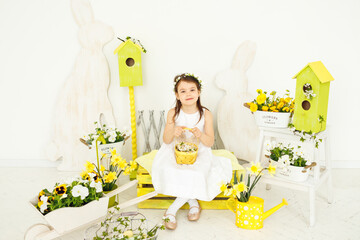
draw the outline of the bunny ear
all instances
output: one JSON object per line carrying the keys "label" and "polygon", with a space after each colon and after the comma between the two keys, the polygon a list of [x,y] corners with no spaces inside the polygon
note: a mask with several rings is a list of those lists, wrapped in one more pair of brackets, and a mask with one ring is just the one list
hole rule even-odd
{"label": "bunny ear", "polygon": [[94,20],[94,16],[91,5],[90,4],[88,0],[71,0],[71,6],[74,18],[78,25],[81,26],[87,23],[93,22]]}
{"label": "bunny ear", "polygon": [[234,69],[242,70],[246,71],[251,65],[254,59],[256,51],[256,43],[248,40],[249,41],[244,41],[238,48],[233,58],[231,68]]}

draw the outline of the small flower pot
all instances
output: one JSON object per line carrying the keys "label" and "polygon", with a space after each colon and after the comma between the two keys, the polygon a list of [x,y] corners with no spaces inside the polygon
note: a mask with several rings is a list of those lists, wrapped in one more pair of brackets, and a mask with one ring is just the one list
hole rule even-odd
{"label": "small flower pot", "polygon": [[291,118],[291,113],[289,112],[273,112],[261,111],[257,111],[253,113],[257,125],[262,127],[281,128],[287,128]]}
{"label": "small flower pot", "polygon": [[276,166],[276,171],[275,176],[285,179],[297,182],[303,182],[307,180],[309,175],[309,169],[304,172],[304,167],[292,166],[291,165],[285,168],[282,168],[280,164],[276,161],[271,160],[269,161],[273,164],[272,165]]}
{"label": "small flower pot", "polygon": [[[113,196],[109,198],[108,208],[110,208],[116,205],[117,205],[116,199],[116,195]],[[111,190],[107,191],[103,191],[105,195],[106,194],[107,194],[114,190],[118,188],[119,187],[115,184],[114,184]]]}

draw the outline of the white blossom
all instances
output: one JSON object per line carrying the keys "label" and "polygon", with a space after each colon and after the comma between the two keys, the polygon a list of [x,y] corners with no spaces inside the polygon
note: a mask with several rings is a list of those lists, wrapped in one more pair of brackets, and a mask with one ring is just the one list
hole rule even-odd
{"label": "white blossom", "polygon": [[101,192],[103,191],[102,187],[102,183],[101,182],[97,182],[93,181],[90,183],[90,187],[95,188],[97,193]]}
{"label": "white blossom", "polygon": [[42,195],[40,199],[40,201],[41,201],[43,202],[41,206],[40,205],[40,210],[43,214],[44,212],[47,208],[48,207],[48,203],[47,200],[48,202],[48,197],[47,197],[44,195]]}
{"label": "white blossom", "polygon": [[81,200],[83,200],[89,195],[89,191],[88,188],[80,185],[77,185],[73,187],[72,191],[71,191],[73,196],[76,197],[80,196],[81,198]]}

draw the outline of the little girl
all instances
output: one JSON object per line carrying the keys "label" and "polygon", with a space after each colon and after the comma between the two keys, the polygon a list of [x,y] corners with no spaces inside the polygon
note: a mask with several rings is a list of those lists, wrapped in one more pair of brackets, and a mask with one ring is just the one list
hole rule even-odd
{"label": "little girl", "polygon": [[[230,160],[222,157],[218,157],[213,155],[210,148],[214,142],[214,135],[212,115],[208,109],[202,106],[200,102],[201,83],[195,76],[188,74],[182,74],[175,77],[174,82],[174,89],[176,97],[176,104],[175,108],[169,110],[163,136],[163,144],[159,150],[154,160],[152,170],[152,182],[156,191],[159,193],[177,197],[173,203],[164,214],[171,221],[165,222],[165,226],[169,229],[175,229],[177,225],[176,218],[177,211],[187,202],[190,207],[188,215],[188,220],[195,221],[199,219],[201,209],[197,200],[210,201],[216,197],[220,192],[219,182],[230,182],[232,175],[232,169]],[[190,165],[181,165],[176,163],[174,148],[174,138],[180,136],[185,130],[185,128],[190,128],[193,135],[200,140],[197,158],[194,164]]]}

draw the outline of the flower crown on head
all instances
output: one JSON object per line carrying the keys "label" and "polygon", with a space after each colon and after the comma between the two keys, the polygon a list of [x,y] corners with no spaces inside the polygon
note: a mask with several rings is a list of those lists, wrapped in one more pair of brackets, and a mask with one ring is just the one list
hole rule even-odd
{"label": "flower crown on head", "polygon": [[179,75],[175,78],[174,83],[174,88],[176,85],[182,78],[187,77],[191,77],[198,81],[200,88],[201,90],[202,88],[202,81],[197,77],[193,74],[188,73],[184,73],[184,74]]}

